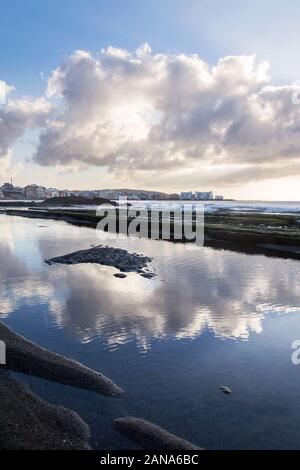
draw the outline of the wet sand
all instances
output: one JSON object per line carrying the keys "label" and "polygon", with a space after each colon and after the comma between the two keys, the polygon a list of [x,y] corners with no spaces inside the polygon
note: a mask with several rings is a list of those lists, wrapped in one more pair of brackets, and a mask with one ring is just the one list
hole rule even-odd
{"label": "wet sand", "polygon": [[61,383],[93,391],[107,396],[116,397],[124,395],[123,390],[102,374],[91,369],[75,361],[71,360],[47,350],[15,333],[4,324],[0,323],[0,338],[6,345],[6,364],[0,366],[0,449],[88,449],[89,430],[87,426],[76,413],[65,408],[51,405],[42,400],[31,392],[20,382],[10,376],[8,370],[20,372]]}
{"label": "wet sand", "polygon": [[89,428],[85,422],[74,412],[62,407],[52,405],[42,400],[28,389],[25,385],[11,377],[8,373],[0,369],[0,419],[1,423],[0,430],[0,450],[86,450],[90,449],[88,441],[90,436]]}
{"label": "wet sand", "polygon": [[126,437],[146,450],[160,451],[179,450],[202,450],[191,443],[177,436],[170,433],[161,427],[142,419],[131,417],[115,419],[113,423],[116,430]]}
{"label": "wet sand", "polygon": [[78,362],[66,358],[53,352],[49,351],[17,334],[0,322],[0,339],[6,343],[6,366],[1,366],[11,370],[21,372],[65,384],[93,391],[105,395],[115,397],[121,396],[124,394],[123,390],[102,374],[91,369]]}

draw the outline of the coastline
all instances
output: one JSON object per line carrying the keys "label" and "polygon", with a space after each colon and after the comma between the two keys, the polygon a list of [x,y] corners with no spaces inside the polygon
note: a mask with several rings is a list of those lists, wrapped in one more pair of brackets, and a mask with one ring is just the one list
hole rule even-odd
{"label": "coastline", "polygon": [[[298,215],[273,214],[257,213],[237,213],[226,210],[211,214],[205,214],[204,237],[204,246],[207,246],[218,249],[218,248],[241,252],[294,259],[300,259],[300,219]],[[28,218],[60,220],[74,225],[95,228],[101,219],[96,215],[96,211],[92,210],[81,210],[53,209],[39,210],[5,209],[2,213],[13,216],[19,216]],[[179,243],[189,241],[184,239],[180,240],[171,239],[174,232],[174,223],[171,219],[170,224],[170,229],[171,237],[169,241]],[[119,212],[116,208],[117,218],[117,222],[119,219]],[[129,222],[134,219],[130,218]],[[147,232],[144,236],[148,236]]]}

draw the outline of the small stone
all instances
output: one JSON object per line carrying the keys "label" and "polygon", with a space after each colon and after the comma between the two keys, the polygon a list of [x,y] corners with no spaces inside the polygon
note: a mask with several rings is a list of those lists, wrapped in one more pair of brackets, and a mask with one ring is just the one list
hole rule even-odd
{"label": "small stone", "polygon": [[224,386],[220,386],[220,390],[225,394],[232,394],[231,388],[230,390],[228,387]]}
{"label": "small stone", "polygon": [[126,274],[122,273],[115,273],[114,276],[118,278],[125,278],[128,276]]}

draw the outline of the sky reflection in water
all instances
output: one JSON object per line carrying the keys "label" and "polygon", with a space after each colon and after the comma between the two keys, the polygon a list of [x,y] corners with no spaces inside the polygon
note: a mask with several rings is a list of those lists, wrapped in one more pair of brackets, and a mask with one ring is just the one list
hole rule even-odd
{"label": "sky reflection in water", "polygon": [[[0,318],[15,329],[29,338],[105,372],[126,389],[135,402],[136,411],[181,435],[209,448],[270,446],[287,448],[299,442],[300,416],[297,388],[299,384],[300,370],[290,363],[291,342],[300,336],[299,325],[300,301],[298,290],[300,262],[269,258],[206,248],[191,248],[184,245],[138,239],[104,240],[108,244],[153,256],[157,277],[150,280],[131,272],[125,280],[113,277],[116,269],[97,265],[82,264],[74,266],[56,265],[49,266],[42,260],[101,243],[94,230],[76,227],[60,222],[36,220],[0,216]],[[79,410],[94,430],[94,439],[98,446],[114,446],[117,439],[114,434],[103,436],[86,403],[80,405],[83,395],[73,392],[65,404]],[[235,405],[235,411],[228,409],[229,402],[223,403],[218,390],[221,381],[240,390],[237,397],[230,398]],[[255,423],[256,435],[250,429],[242,432],[235,416]],[[62,390],[55,384],[51,384],[40,393],[47,398],[50,390]],[[274,427],[274,421],[285,431],[285,441]],[[235,429],[234,435],[223,432],[230,423]],[[272,414],[265,410],[266,400],[274,407]],[[31,386],[41,389],[40,381],[32,381]],[[165,406],[164,418],[161,417],[161,406]],[[112,411],[105,410],[108,422]],[[280,402],[276,394],[279,386]],[[114,409],[117,417],[121,411]],[[126,445],[121,439],[118,445]]]}

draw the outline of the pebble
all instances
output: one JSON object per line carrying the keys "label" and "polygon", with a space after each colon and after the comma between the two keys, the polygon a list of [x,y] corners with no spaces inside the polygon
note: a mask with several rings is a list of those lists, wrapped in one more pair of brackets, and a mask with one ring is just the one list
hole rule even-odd
{"label": "pebble", "polygon": [[232,393],[231,389],[225,386],[220,386],[220,390],[225,394],[232,394]]}

